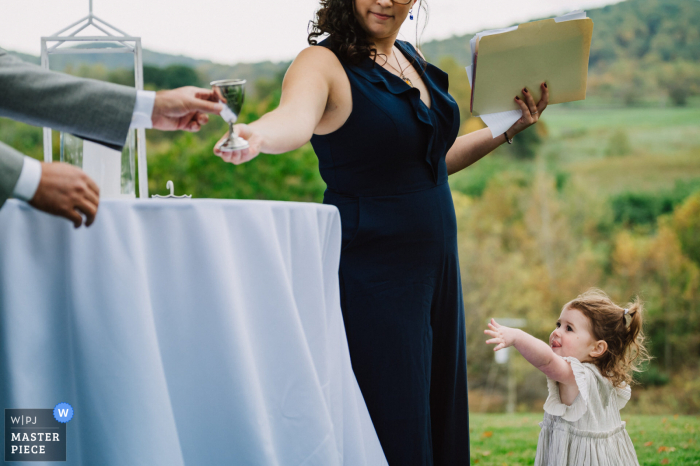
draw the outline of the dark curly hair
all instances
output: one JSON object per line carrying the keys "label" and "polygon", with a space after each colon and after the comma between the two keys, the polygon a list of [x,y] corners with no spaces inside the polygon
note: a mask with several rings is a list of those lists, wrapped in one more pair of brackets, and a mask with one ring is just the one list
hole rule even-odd
{"label": "dark curly hair", "polygon": [[[354,0],[320,0],[320,8],[316,13],[316,18],[309,23],[308,41],[309,45],[317,45],[317,38],[325,34],[330,34],[330,47],[338,56],[342,60],[348,61],[352,64],[358,64],[364,59],[369,57],[375,60],[378,54],[374,45],[369,39],[366,32],[355,17]],[[418,16],[421,10],[425,11],[427,17],[427,5],[425,0],[420,0]],[[418,26],[416,26],[417,31],[416,36],[418,36]]]}

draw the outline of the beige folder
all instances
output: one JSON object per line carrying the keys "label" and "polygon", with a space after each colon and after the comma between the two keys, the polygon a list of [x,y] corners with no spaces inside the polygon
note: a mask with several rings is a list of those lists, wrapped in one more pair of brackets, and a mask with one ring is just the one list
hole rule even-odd
{"label": "beige folder", "polygon": [[546,82],[550,93],[549,103],[554,104],[585,99],[589,57],[593,26],[592,19],[586,18],[578,20],[560,22],[550,19],[522,24],[515,31],[481,37],[477,44],[476,55],[474,63],[471,108],[473,115],[488,114],[520,109],[514,99],[516,95],[522,96],[522,88],[526,86],[538,103],[541,95],[540,83]]}

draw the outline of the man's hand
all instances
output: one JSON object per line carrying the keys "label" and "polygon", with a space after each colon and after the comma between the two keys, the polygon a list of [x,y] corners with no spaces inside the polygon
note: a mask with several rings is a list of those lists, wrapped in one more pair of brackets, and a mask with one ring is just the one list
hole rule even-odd
{"label": "man's hand", "polygon": [[194,132],[199,131],[202,125],[206,124],[209,118],[206,114],[218,114],[222,111],[223,106],[213,91],[190,86],[176,89],[157,91],[152,116],[153,128],[166,131],[183,130]]}
{"label": "man's hand", "polygon": [[86,216],[85,224],[87,228],[94,222],[99,202],[99,188],[94,181],[87,176],[83,171],[71,165],[63,163],[42,163],[42,170],[40,182],[34,197],[28,203],[38,209],[48,213],[66,218],[74,223],[75,228],[80,227],[83,222],[82,214]]}

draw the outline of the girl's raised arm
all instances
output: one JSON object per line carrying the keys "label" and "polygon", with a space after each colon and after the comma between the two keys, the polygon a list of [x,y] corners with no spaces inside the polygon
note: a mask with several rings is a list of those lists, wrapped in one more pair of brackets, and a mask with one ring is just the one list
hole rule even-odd
{"label": "girl's raised arm", "polygon": [[574,375],[570,364],[561,357],[555,354],[549,345],[521,330],[503,326],[499,324],[492,318],[488,325],[489,329],[484,331],[484,333],[493,337],[485,342],[488,344],[497,344],[494,351],[513,346],[522,354],[524,358],[548,377],[563,384],[576,386]]}

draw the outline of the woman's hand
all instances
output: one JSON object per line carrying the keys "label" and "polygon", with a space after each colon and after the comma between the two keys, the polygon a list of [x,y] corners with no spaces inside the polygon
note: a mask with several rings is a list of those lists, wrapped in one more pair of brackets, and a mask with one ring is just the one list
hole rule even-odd
{"label": "woman's hand", "polygon": [[492,339],[486,341],[487,344],[497,344],[493,351],[497,351],[514,345],[519,330],[508,327],[502,326],[493,319],[491,321],[488,325],[490,330],[484,330],[484,333],[493,337]]}
{"label": "woman's hand", "polygon": [[508,137],[512,137],[530,126],[537,123],[542,113],[547,107],[549,99],[549,92],[546,83],[541,83],[541,89],[542,93],[539,103],[535,104],[534,99],[529,91],[524,87],[523,92],[524,100],[517,96],[515,98],[516,103],[521,107],[523,116],[507,131]]}
{"label": "woman's hand", "polygon": [[297,149],[309,142],[322,119],[329,105],[330,91],[334,84],[347,77],[342,65],[333,52],[323,47],[312,47],[305,49],[299,54],[287,71],[283,83],[279,106],[249,125],[243,124],[234,125],[234,132],[249,143],[249,149],[230,152],[221,152],[221,145],[227,136],[221,139],[215,146],[213,152],[227,162],[235,164],[242,164],[256,157],[261,151],[267,154],[283,154]]}
{"label": "woman's hand", "polygon": [[249,143],[249,147],[243,150],[231,151],[221,151],[220,146],[228,139],[229,131],[218,141],[214,147],[214,153],[225,161],[237,165],[244,163],[253,159],[260,153],[262,142],[262,137],[253,130],[249,125],[243,124],[234,125],[234,133],[245,140]]}

